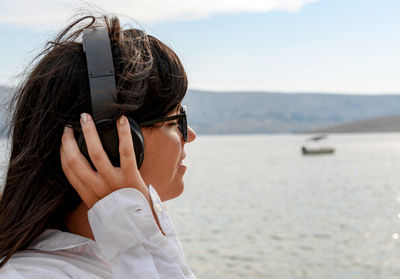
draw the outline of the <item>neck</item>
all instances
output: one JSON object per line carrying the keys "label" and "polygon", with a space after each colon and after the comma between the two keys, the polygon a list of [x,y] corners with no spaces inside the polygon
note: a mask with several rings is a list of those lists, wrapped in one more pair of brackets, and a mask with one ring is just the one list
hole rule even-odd
{"label": "neck", "polygon": [[72,233],[94,240],[94,237],[90,226],[89,223],[87,214],[89,209],[82,201],[79,206],[73,211],[68,214],[65,219],[65,224],[69,231]]}

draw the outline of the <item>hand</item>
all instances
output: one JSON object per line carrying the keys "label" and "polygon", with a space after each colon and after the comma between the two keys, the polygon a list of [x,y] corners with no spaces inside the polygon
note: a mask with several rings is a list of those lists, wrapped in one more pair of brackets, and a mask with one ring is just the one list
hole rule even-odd
{"label": "hand", "polygon": [[121,116],[117,122],[117,128],[119,140],[120,163],[120,167],[114,167],[111,163],[107,155],[102,146],[100,139],[93,121],[89,114],[81,114],[81,124],[89,155],[93,164],[96,168],[97,172],[91,167],[89,163],[80,151],[71,128],[65,126],[60,153],[62,168],[68,180],[80,196],[83,201],[89,209],[99,200],[116,190],[123,188],[135,188],[141,192],[151,205],[149,192],[141,176],[137,167],[135,155],[129,123],[125,116]]}

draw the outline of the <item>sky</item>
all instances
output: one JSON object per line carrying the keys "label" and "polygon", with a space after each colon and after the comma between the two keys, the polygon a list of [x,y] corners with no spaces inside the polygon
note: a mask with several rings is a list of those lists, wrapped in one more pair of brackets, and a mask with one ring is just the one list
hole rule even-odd
{"label": "sky", "polygon": [[194,89],[220,91],[259,91],[293,93],[300,92],[354,94],[400,94],[400,0],[392,0],[211,0],[120,0],[108,1],[102,0],[85,2],[74,0],[0,0],[0,84],[12,86],[20,82],[21,74],[32,58],[78,11],[100,9],[120,15],[125,23],[141,28],[165,42],[176,52],[184,64],[189,80],[189,88]]}

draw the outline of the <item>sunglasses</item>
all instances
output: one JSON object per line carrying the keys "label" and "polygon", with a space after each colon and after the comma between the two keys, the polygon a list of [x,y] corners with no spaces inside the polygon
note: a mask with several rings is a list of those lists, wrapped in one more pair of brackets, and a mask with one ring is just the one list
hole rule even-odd
{"label": "sunglasses", "polygon": [[178,128],[182,134],[184,142],[187,142],[187,124],[186,109],[185,105],[180,108],[180,112],[179,114],[167,117],[159,118],[139,123],[140,126],[149,126],[156,123],[164,122],[173,120],[177,120]]}

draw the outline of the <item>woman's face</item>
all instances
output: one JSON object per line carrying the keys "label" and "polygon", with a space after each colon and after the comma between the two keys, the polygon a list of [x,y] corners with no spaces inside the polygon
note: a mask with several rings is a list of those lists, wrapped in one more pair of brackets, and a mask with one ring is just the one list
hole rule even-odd
{"label": "woman's face", "polygon": [[[193,141],[196,137],[195,133],[188,125],[188,131],[187,142],[183,141],[182,133],[180,131],[177,124],[177,119],[170,121],[155,124],[155,127],[143,127],[142,131],[144,139],[144,159],[141,167],[140,172],[146,184],[151,184],[156,190],[163,202],[178,196],[183,192],[184,187],[183,176],[187,168],[182,161],[186,156],[184,148],[185,143]],[[169,113],[167,116],[171,116],[179,114],[179,108]]]}

